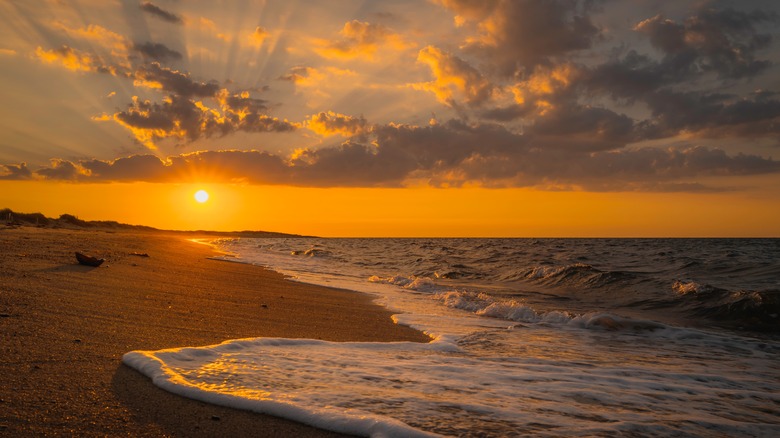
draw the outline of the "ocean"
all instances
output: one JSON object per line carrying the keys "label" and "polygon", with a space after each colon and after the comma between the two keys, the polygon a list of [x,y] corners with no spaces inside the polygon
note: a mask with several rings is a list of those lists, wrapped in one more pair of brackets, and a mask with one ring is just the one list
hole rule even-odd
{"label": "ocean", "polygon": [[124,362],[154,379],[155,384],[175,393],[213,403],[276,415],[329,430],[372,437],[411,436],[505,437],[510,436],[780,436],[780,239],[404,239],[245,238],[207,241],[225,254],[221,259],[264,266],[290,276],[292,280],[365,292],[395,313],[395,321],[423,331],[434,339],[429,343],[339,343],[313,340],[266,338],[232,340],[216,346],[186,346],[169,350],[126,353]]}

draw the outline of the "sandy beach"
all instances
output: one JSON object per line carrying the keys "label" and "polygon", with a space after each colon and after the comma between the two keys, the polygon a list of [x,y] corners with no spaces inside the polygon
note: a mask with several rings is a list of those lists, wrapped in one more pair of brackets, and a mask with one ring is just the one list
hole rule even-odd
{"label": "sandy beach", "polygon": [[[252,337],[314,338],[335,341],[428,341],[424,334],[392,322],[388,311],[372,303],[368,296],[353,292],[301,284],[285,280],[282,275],[258,267],[208,259],[215,254],[212,248],[186,240],[195,237],[161,232],[106,231],[3,226],[0,237],[0,435],[15,436],[335,436],[339,435],[273,417],[214,406],[173,395],[155,387],[150,380],[120,363],[124,352],[216,344],[229,339]],[[101,267],[93,268],[77,265],[74,250],[107,259]]]}

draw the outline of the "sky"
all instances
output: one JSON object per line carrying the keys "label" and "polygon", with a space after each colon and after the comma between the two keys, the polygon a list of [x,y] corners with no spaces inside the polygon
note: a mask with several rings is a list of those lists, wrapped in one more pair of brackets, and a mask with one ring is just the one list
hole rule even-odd
{"label": "sky", "polygon": [[[169,229],[264,230],[323,236],[476,236],[585,237],[780,236],[780,79],[780,3],[772,0],[709,1],[603,0],[287,0],[283,1],[111,0],[0,0],[0,207],[57,216],[66,212],[88,220],[114,220]],[[200,189],[210,193],[208,202],[197,203],[192,195]]]}

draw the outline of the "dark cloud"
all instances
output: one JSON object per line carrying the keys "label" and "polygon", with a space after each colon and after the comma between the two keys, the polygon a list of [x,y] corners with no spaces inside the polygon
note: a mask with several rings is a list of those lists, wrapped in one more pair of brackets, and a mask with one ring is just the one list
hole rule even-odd
{"label": "dark cloud", "polygon": [[479,116],[484,119],[499,122],[508,122],[525,116],[529,114],[529,109],[527,105],[511,104],[510,105],[497,107],[482,111]]}
{"label": "dark cloud", "polygon": [[300,81],[307,79],[311,75],[314,70],[312,67],[304,66],[295,66],[286,74],[279,77],[278,79],[295,83],[302,82]]}
{"label": "dark cloud", "polygon": [[81,173],[76,164],[65,160],[53,159],[49,167],[43,168],[36,171],[36,174],[46,179],[55,180],[76,180]]}
{"label": "dark cloud", "polygon": [[168,138],[174,138],[187,142],[196,140],[202,137],[224,136],[237,131],[252,132],[283,132],[295,130],[298,126],[293,123],[266,115],[263,111],[265,107],[260,100],[238,95],[229,95],[226,90],[215,98],[222,105],[217,109],[210,109],[189,98],[178,95],[171,95],[160,103],[135,98],[127,109],[114,114],[113,118],[132,132],[136,139],[150,147],[154,147],[154,142]]}
{"label": "dark cloud", "polygon": [[21,163],[19,164],[0,164],[0,168],[5,169],[0,175],[0,180],[23,180],[32,178],[32,173],[28,168],[26,163]]}
{"label": "dark cloud", "polygon": [[297,156],[292,162],[291,173],[291,181],[295,184],[324,187],[333,186],[400,186],[409,169],[408,163],[388,160],[387,154],[382,150],[370,145],[346,142],[338,146],[314,150],[305,151]]}
{"label": "dark cloud", "polygon": [[695,11],[679,23],[659,15],[645,20],[636,25],[635,30],[648,36],[650,42],[663,55],[659,60],[632,50],[601,65],[582,69],[576,84],[571,87],[589,99],[607,96],[620,103],[629,105],[640,104],[649,110],[651,116],[634,122],[634,140],[668,138],[683,134],[703,138],[754,138],[759,137],[780,138],[780,102],[773,91],[759,91],[748,95],[727,92],[739,81],[749,81],[767,70],[771,63],[758,57],[759,51],[771,44],[771,35],[760,32],[760,25],[776,22],[778,16],[760,11],[743,12],[730,9],[720,10],[705,7]]}
{"label": "dark cloud", "polygon": [[664,55],[662,59],[658,60],[630,49],[622,58],[616,58],[602,65],[592,68],[585,82],[589,90],[612,95],[616,98],[641,99],[649,93],[662,88],[687,83],[711,73],[722,79],[750,78],[764,72],[771,65],[770,61],[756,58],[759,50],[768,47],[772,39],[770,34],[759,32],[757,25],[777,21],[776,15],[759,11],[743,12],[730,9],[725,10],[701,9],[679,23],[659,15],[643,21],[636,25],[635,30],[648,36],[650,43]]}
{"label": "dark cloud", "polygon": [[749,98],[717,93],[708,94],[696,92],[676,92],[663,90],[647,96],[645,100],[652,112],[653,117],[639,124],[640,131],[639,135],[644,138],[662,138],[669,137],[685,132],[703,137],[752,137],[767,136],[780,138],[780,101],[768,95],[759,93]]}
{"label": "dark cloud", "polygon": [[136,140],[152,149],[156,148],[155,142],[169,138],[187,143],[204,137],[225,136],[237,131],[252,132],[283,132],[298,129],[297,124],[275,118],[267,114],[268,108],[264,100],[251,97],[248,91],[232,94],[226,89],[221,87],[215,82],[201,82],[193,80],[188,74],[162,66],[156,62],[139,66],[133,75],[136,84],[159,90],[167,96],[159,102],[134,98],[127,108],[104,118],[113,120],[131,131]]}
{"label": "dark cloud", "polygon": [[659,63],[646,56],[631,50],[621,59],[614,60],[597,66],[589,70],[581,82],[587,94],[598,95],[607,95],[616,100],[621,100],[631,103],[642,99],[649,94],[666,85],[678,82],[679,78],[675,76],[673,71],[668,71]]}
{"label": "dark cloud", "polygon": [[180,52],[173,50],[162,44],[149,42],[141,44],[136,44],[132,47],[137,51],[146,59],[157,61],[178,60],[182,59],[182,55]]}
{"label": "dark cloud", "polygon": [[150,84],[159,84],[163,91],[186,97],[207,97],[214,96],[220,89],[219,85],[214,82],[205,83],[192,80],[188,74],[162,66],[157,62],[153,62],[150,64],[145,64],[139,67],[135,72],[135,79],[139,80],[146,81]]}
{"label": "dark cloud", "polygon": [[179,16],[173,13],[167,11],[157,6],[150,2],[145,2],[140,5],[140,9],[170,23],[177,24],[183,24],[183,19]]}
{"label": "dark cloud", "polygon": [[122,182],[139,181],[162,182],[173,181],[175,176],[172,168],[158,158],[152,155],[137,155],[110,161],[91,160],[80,162],[79,165],[89,172],[89,180],[104,182],[111,181]]}
{"label": "dark cloud", "polygon": [[592,22],[589,14],[592,1],[562,0],[494,0],[490,1],[454,0],[439,0],[443,4],[465,19],[476,22],[481,33],[478,39],[469,41],[466,45],[467,49],[497,66],[500,73],[510,76],[539,64],[547,63],[552,57],[564,55],[571,52],[590,48],[600,33],[600,29]]}
{"label": "dark cloud", "polygon": [[291,182],[289,164],[280,157],[263,151],[245,151],[229,150],[227,151],[202,151],[169,158],[171,165],[172,171],[176,176],[176,180],[187,180],[187,178],[202,179],[212,178],[217,181],[228,182],[243,182],[255,184],[287,184]]}
{"label": "dark cloud", "polygon": [[681,79],[700,72],[713,72],[723,78],[737,78],[753,76],[763,71],[772,64],[768,61],[755,59],[756,51],[767,47],[771,41],[771,35],[759,33],[756,28],[758,24],[777,20],[776,16],[761,11],[745,12],[729,9],[719,10],[706,8],[678,23],[659,15],[640,22],[635,29],[648,35],[651,43],[665,54],[664,67]]}
{"label": "dark cloud", "polygon": [[[625,115],[618,114],[608,109],[603,108],[569,105],[560,105],[555,108],[536,118],[535,122],[526,132],[530,135],[547,138],[548,147],[560,149],[577,149],[590,151],[603,150],[609,150],[622,147],[633,140],[633,120]],[[552,143],[549,138],[553,139]]]}

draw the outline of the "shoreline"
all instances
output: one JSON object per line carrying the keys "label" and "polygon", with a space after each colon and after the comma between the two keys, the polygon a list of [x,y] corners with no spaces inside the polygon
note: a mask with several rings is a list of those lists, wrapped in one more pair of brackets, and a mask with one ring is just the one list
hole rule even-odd
{"label": "shoreline", "polygon": [[[188,240],[199,237],[156,231],[83,230],[22,227],[0,229],[0,326],[3,352],[0,356],[0,434],[19,435],[248,436],[344,436],[279,418],[212,405],[174,395],[154,386],[149,379],[120,362],[128,351],[211,345],[231,339],[259,337],[307,338],[334,341],[430,341],[422,332],[392,323],[389,311],[372,302],[370,295],[290,281],[281,274],[256,266],[208,259],[218,253],[212,247]],[[76,264],[74,250],[107,259],[100,268],[91,268]]]}

